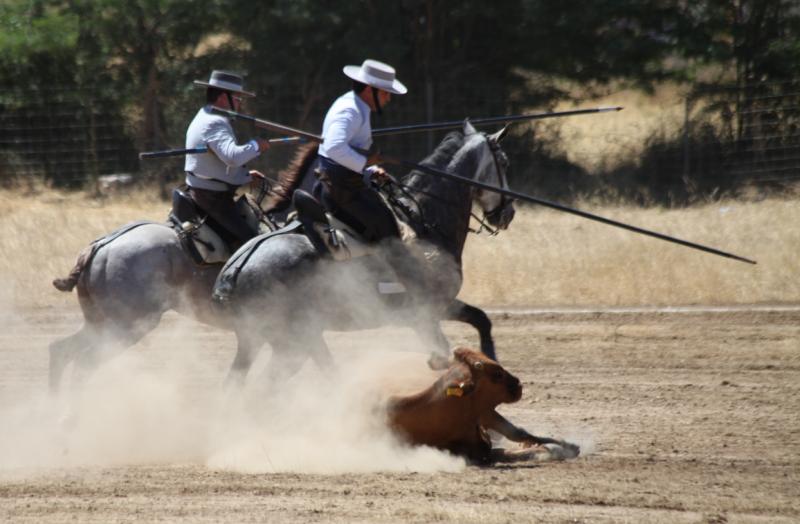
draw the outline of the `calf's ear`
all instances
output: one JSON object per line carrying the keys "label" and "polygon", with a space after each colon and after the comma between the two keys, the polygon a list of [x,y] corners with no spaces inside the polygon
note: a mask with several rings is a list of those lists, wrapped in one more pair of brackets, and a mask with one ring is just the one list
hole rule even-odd
{"label": "calf's ear", "polygon": [[453,356],[455,360],[463,362],[469,364],[468,359],[470,354],[470,350],[465,347],[457,347],[453,352]]}

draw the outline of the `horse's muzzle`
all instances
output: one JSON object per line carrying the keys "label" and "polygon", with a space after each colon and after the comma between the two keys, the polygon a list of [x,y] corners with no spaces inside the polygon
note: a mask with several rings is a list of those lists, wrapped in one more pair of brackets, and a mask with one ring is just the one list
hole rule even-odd
{"label": "horse's muzzle", "polygon": [[500,208],[486,215],[486,219],[490,225],[498,229],[504,230],[507,229],[514,217],[515,211],[513,201],[509,200],[505,205],[501,205]]}

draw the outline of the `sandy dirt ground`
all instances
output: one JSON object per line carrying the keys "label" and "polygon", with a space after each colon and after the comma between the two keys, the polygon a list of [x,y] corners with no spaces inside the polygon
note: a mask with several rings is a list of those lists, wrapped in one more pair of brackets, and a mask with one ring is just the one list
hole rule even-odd
{"label": "sandy dirt ground", "polygon": [[[0,317],[0,520],[12,522],[118,522],[141,521],[200,522],[795,522],[800,521],[800,310],[713,312],[565,312],[492,315],[500,361],[525,384],[521,402],[501,408],[502,414],[536,434],[564,437],[583,446],[583,456],[567,462],[523,463],[484,468],[472,467],[438,452],[404,449],[396,443],[380,446],[358,436],[371,431],[347,418],[360,410],[359,395],[374,397],[374,385],[354,387],[347,409],[331,408],[323,377],[310,365],[296,378],[312,396],[291,409],[301,413],[300,420],[274,406],[294,393],[261,404],[257,374],[246,392],[255,432],[247,434],[238,418],[238,439],[215,438],[236,424],[209,421],[231,413],[214,405],[235,346],[232,334],[173,316],[126,355],[107,363],[71,401],[46,396],[47,344],[79,326],[78,310],[35,309]],[[409,330],[386,330],[326,336],[337,360],[373,375],[426,383],[433,375],[424,368],[425,354],[402,352],[417,343]],[[455,344],[476,345],[475,332],[457,324],[446,324],[446,333]],[[354,427],[352,433],[331,431],[333,426]],[[260,406],[277,417],[258,417]],[[314,404],[323,406],[320,413],[307,410]]]}

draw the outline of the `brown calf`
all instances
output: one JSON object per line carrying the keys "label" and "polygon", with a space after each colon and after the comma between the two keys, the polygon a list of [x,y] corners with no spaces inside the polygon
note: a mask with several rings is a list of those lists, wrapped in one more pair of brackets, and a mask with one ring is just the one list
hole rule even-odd
{"label": "brown calf", "polygon": [[471,462],[485,464],[504,459],[513,460],[514,453],[504,454],[503,450],[493,450],[487,430],[494,430],[511,440],[527,446],[554,444],[569,446],[568,455],[577,457],[578,447],[551,439],[533,436],[523,429],[517,427],[494,410],[499,404],[517,402],[522,396],[522,387],[520,381],[501,366],[481,353],[465,348],[457,348],[454,353],[453,363],[433,385],[421,392],[407,397],[394,397],[389,400],[388,411],[390,426],[412,444],[432,446],[465,457]]}

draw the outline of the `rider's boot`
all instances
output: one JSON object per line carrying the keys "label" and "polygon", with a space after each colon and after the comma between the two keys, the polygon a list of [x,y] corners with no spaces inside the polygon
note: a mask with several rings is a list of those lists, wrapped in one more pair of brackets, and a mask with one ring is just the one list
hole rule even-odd
{"label": "rider's boot", "polygon": [[315,198],[305,191],[297,189],[292,196],[292,202],[297,212],[298,219],[302,224],[306,235],[314,246],[318,253],[324,256],[330,256],[337,258],[337,251],[339,247],[339,240],[337,234],[331,227],[323,207]]}

